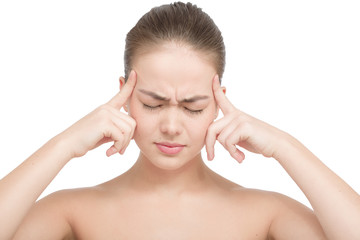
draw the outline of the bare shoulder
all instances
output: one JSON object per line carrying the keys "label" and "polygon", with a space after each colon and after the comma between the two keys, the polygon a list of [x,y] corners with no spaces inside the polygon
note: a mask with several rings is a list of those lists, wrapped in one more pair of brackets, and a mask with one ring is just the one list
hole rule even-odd
{"label": "bare shoulder", "polygon": [[235,190],[234,198],[237,202],[241,202],[243,208],[250,214],[255,218],[265,221],[263,224],[269,226],[268,231],[268,239],[326,239],[321,226],[313,211],[309,208],[301,203],[289,197],[279,193],[254,189],[239,188]]}
{"label": "bare shoulder", "polygon": [[238,221],[253,232],[262,233],[262,237],[266,234],[268,239],[326,239],[320,224],[314,213],[311,209],[299,202],[285,195],[275,192],[246,188],[223,178],[218,175],[217,182],[223,192],[221,196],[222,201],[228,205],[236,215]]}
{"label": "bare shoulder", "polygon": [[30,239],[62,239],[67,240],[76,239],[78,223],[82,221],[85,222],[90,218],[94,217],[95,212],[102,210],[101,200],[107,197],[106,191],[101,187],[95,187],[61,190],[53,193],[41,199],[34,204],[20,226],[14,237],[15,240]]}
{"label": "bare shoulder", "polygon": [[85,212],[89,209],[93,209],[95,206],[101,209],[101,203],[114,197],[114,195],[108,188],[103,185],[99,185],[97,186],[62,190],[49,195],[41,201],[45,201],[42,204],[50,203],[46,205],[52,206],[56,206],[63,214],[66,218],[68,222],[73,223],[74,219],[80,217],[81,213]]}
{"label": "bare shoulder", "polygon": [[73,239],[73,235],[70,223],[68,217],[72,209],[68,207],[69,205],[69,191],[60,191],[51,194],[35,203],[30,210],[19,227],[14,237],[14,239],[18,240],[23,239]]}
{"label": "bare shoulder", "polygon": [[297,201],[285,195],[275,192],[256,189],[243,187],[222,177],[217,174],[215,181],[223,193],[224,198],[228,200],[230,204],[243,210],[254,210],[262,214],[270,215],[271,217],[275,217],[281,214],[285,213],[289,211],[296,212],[301,215],[314,216],[313,211],[304,205]]}
{"label": "bare shoulder", "polygon": [[282,207],[284,203],[294,202],[294,200],[284,195],[274,192],[244,187],[225,178],[215,173],[213,179],[217,186],[221,195],[231,203],[235,207],[250,209],[257,208],[259,211],[261,207],[266,214],[275,214]]}

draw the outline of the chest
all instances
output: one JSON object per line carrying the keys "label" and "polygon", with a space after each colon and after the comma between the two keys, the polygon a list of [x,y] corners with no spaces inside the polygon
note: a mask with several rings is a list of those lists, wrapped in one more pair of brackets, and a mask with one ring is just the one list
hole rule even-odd
{"label": "chest", "polygon": [[268,226],[266,222],[260,220],[256,213],[251,214],[248,210],[242,213],[236,208],[230,206],[207,203],[191,205],[187,204],[171,204],[161,203],[155,204],[149,203],[145,204],[123,203],[118,206],[106,205],[100,205],[82,208],[76,215],[73,228],[78,239],[96,240],[101,239],[115,240],[126,239],[136,240],[139,239],[153,240],[202,239],[220,239],[224,240],[247,239],[266,239]]}

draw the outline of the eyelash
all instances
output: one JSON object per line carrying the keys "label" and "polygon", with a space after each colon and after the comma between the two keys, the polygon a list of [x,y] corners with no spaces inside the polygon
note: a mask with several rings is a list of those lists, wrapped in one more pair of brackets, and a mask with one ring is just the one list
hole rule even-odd
{"label": "eyelash", "polygon": [[[158,108],[162,107],[162,105],[152,106],[145,104],[143,104],[143,107],[148,110],[153,111],[157,109]],[[184,107],[184,108],[188,113],[193,114],[199,114],[203,112],[203,109],[196,110],[192,110],[188,108]]]}

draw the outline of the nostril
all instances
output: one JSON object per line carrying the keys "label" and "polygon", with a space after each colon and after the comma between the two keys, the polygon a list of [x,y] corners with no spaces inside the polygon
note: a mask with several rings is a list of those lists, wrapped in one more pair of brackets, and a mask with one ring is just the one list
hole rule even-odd
{"label": "nostril", "polygon": [[180,134],[181,132],[181,125],[175,121],[166,121],[161,124],[160,128],[163,133],[166,133],[172,135]]}
{"label": "nostril", "polygon": [[167,125],[162,125],[161,127],[161,131],[164,133],[171,135],[177,135],[181,133],[181,129],[178,126],[166,124]]}
{"label": "nostril", "polygon": [[166,109],[166,110],[160,113],[161,114],[160,119],[161,119],[160,124],[160,128],[161,132],[171,135],[177,135],[181,133],[183,128],[181,120],[181,116],[179,114],[178,109],[175,105],[174,107]]}

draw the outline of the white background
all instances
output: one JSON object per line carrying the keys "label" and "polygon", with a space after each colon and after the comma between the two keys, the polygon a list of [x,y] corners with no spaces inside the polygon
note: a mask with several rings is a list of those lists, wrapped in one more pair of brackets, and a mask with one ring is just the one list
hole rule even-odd
{"label": "white background", "polygon": [[[204,1],[193,1],[212,17],[223,33],[227,52],[227,63],[223,82],[227,89],[227,95],[238,108],[292,134],[314,152],[328,166],[353,187],[356,191],[360,193],[360,159],[359,155],[360,135],[359,85],[360,75],[360,5],[358,1],[223,1]],[[123,56],[125,36],[141,16],[154,6],[169,2],[159,1],[36,1],[1,1],[0,6],[0,143],[1,150],[0,167],[0,178],[2,178],[48,140],[101,104],[109,100],[118,90],[118,77],[123,74]],[[310,206],[303,194],[275,160],[248,153],[244,164],[239,164],[217,143],[216,148],[216,160],[207,164],[223,176],[243,186],[281,192]],[[60,189],[95,185],[108,180],[126,171],[136,160],[138,153],[137,145],[133,142],[123,156],[118,155],[108,158],[104,155],[108,145],[92,151],[82,158],[71,161],[52,182],[42,196]]]}

